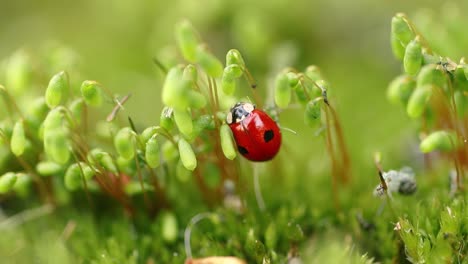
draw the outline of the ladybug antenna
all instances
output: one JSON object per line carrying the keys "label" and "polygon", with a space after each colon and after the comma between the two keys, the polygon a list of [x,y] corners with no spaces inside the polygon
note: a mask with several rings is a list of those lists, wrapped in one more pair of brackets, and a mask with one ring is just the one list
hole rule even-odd
{"label": "ladybug antenna", "polygon": [[295,135],[297,135],[297,132],[292,129],[285,127],[279,126],[281,130],[284,130],[290,132]]}

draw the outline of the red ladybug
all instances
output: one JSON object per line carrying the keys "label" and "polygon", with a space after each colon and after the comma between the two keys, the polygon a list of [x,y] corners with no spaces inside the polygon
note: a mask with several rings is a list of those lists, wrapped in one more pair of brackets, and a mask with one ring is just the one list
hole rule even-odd
{"label": "red ladybug", "polygon": [[272,159],[279,151],[281,143],[281,135],[279,127],[273,119],[264,112],[255,108],[254,104],[248,103],[240,102],[233,106],[227,116],[226,121],[233,133],[237,146],[239,152],[247,159],[253,161],[267,161]]}

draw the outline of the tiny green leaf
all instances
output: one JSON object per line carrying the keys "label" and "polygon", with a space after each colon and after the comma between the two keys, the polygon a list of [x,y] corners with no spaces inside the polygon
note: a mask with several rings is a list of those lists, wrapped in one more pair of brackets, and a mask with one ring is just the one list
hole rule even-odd
{"label": "tiny green leaf", "polygon": [[197,48],[199,44],[199,35],[188,20],[184,20],[176,25],[175,31],[177,43],[182,54],[185,59],[191,62],[195,62],[197,57]]}
{"label": "tiny green leaf", "polygon": [[192,64],[187,64],[189,65],[185,66],[183,73],[183,77],[187,80],[192,82],[195,83],[198,81],[198,72],[196,67]]}
{"label": "tiny green leaf", "polygon": [[148,140],[146,144],[145,155],[146,162],[150,168],[157,168],[160,164],[160,148],[156,136],[153,136]]}
{"label": "tiny green leaf", "polygon": [[49,176],[57,174],[62,172],[63,170],[62,164],[61,166],[60,164],[50,161],[40,161],[36,166],[36,171],[42,176]]}
{"label": "tiny green leaf", "polygon": [[87,80],[82,83],[80,90],[81,90],[81,94],[87,104],[92,106],[97,107],[101,105],[103,100],[102,87],[101,89],[99,82]]}
{"label": "tiny green leaf", "polygon": [[185,168],[191,171],[192,171],[196,168],[197,164],[197,162],[195,154],[191,146],[185,139],[181,138],[178,143],[178,147],[180,156],[180,159]]}
{"label": "tiny green leaf", "polygon": [[400,60],[403,60],[405,52],[405,48],[402,44],[400,40],[393,34],[391,34],[391,45],[392,51],[395,57]]}
{"label": "tiny green leaf", "polygon": [[220,77],[222,75],[223,71],[223,66],[220,60],[219,60],[210,52],[206,49],[205,45],[199,45],[197,48],[197,61],[206,73],[210,76],[214,78]]}
{"label": "tiny green leaf", "polygon": [[85,102],[84,101],[82,98],[78,98],[71,102],[69,109],[73,117],[73,120],[78,124],[80,124],[82,121],[84,113]]}
{"label": "tiny green leaf", "polygon": [[79,162],[81,163],[75,163],[71,165],[70,166],[67,170],[65,174],[64,179],[65,186],[68,190],[72,191],[77,189],[81,186],[82,182],[83,181],[82,176],[86,179],[84,180],[89,180],[94,176],[94,172],[91,168],[90,166],[83,162]]}
{"label": "tiny green leaf", "polygon": [[431,97],[432,93],[433,86],[431,85],[423,85],[425,86],[417,87],[411,95],[408,102],[407,109],[408,116],[412,118],[417,118],[421,116],[424,112],[429,101]]}
{"label": "tiny green leaf", "polygon": [[232,49],[228,51],[226,55],[226,65],[228,66],[234,64],[238,65],[242,68],[245,68],[245,63],[241,54],[238,50],[234,49]]}
{"label": "tiny green leaf", "polygon": [[441,151],[450,151],[454,150],[457,146],[457,139],[454,133],[445,131],[437,131],[432,133],[425,138],[424,138],[420,144],[420,148],[421,152],[426,153],[438,150]]}
{"label": "tiny green leaf", "polygon": [[162,231],[161,235],[164,241],[165,241],[169,243],[173,243],[176,241],[178,234],[178,223],[175,214],[169,211],[166,211],[161,214],[161,225]]}
{"label": "tiny green leaf", "polygon": [[274,97],[276,105],[281,108],[284,108],[288,106],[290,102],[291,98],[291,89],[288,76],[286,73],[281,73],[277,75],[275,82],[275,92]]}
{"label": "tiny green leaf", "polygon": [[433,64],[428,64],[421,68],[417,78],[417,85],[418,87],[426,85],[432,85],[436,86],[440,88],[444,88],[446,85],[446,79],[444,74],[441,68],[437,67],[437,65]]}
{"label": "tiny green leaf", "polygon": [[15,184],[15,183],[17,180],[17,176],[15,173],[11,172],[8,172],[0,176],[0,194],[4,194],[8,192],[12,189]]}
{"label": "tiny green leaf", "polygon": [[308,102],[304,113],[304,122],[310,127],[314,127],[318,124],[320,123],[321,117],[321,107],[320,100],[315,99]]}
{"label": "tiny green leaf", "polygon": [[403,63],[406,74],[407,73],[410,75],[416,75],[420,69],[422,64],[423,58],[421,47],[421,46],[418,40],[412,40],[406,47]]}
{"label": "tiny green leaf", "polygon": [[416,86],[416,83],[412,77],[407,75],[401,75],[396,78],[390,83],[388,88],[387,91],[387,97],[389,101],[395,104],[401,104],[406,105],[412,93]]}
{"label": "tiny green leaf", "polygon": [[305,69],[304,73],[310,80],[315,82],[319,80],[324,80],[324,78],[319,68],[315,65],[310,65]]}
{"label": "tiny green leaf", "polygon": [[15,123],[12,134],[11,139],[10,145],[12,153],[16,156],[21,156],[24,152],[26,144],[27,138],[26,140],[25,134],[23,120],[20,120]]}
{"label": "tiny green leaf", "polygon": [[67,163],[70,157],[69,143],[67,135],[68,133],[63,129],[58,129],[48,131],[44,131],[44,147],[45,151],[52,161],[54,161],[60,164],[64,164]]}
{"label": "tiny green leaf", "polygon": [[220,128],[220,137],[222,150],[225,157],[229,159],[230,160],[234,160],[232,159],[236,158],[237,153],[235,148],[235,144],[232,137],[232,133],[231,130],[227,124],[223,124]]}
{"label": "tiny green leaf", "polygon": [[226,95],[233,95],[236,89],[236,81],[235,79],[230,77],[225,74],[224,73],[221,79],[221,87],[223,91]]}
{"label": "tiny green leaf", "polygon": [[393,36],[397,39],[405,46],[413,39],[415,38],[415,35],[407,21],[405,19],[405,15],[401,13],[399,13],[393,17],[391,23],[391,31]]}
{"label": "tiny green leaf", "polygon": [[32,183],[32,178],[29,174],[23,173],[17,173],[17,179],[15,183],[14,182],[13,190],[21,197],[26,197],[29,195]]}
{"label": "tiny green leaf", "polygon": [[64,102],[66,96],[69,89],[69,84],[67,74],[63,71],[62,71],[53,76],[51,80],[50,81],[45,93],[45,100],[48,106],[51,108],[55,107]]}
{"label": "tiny green leaf", "polygon": [[185,109],[191,105],[190,97],[186,95],[191,88],[191,82],[183,77],[183,67],[175,66],[169,70],[163,85],[162,98],[164,104],[174,108],[181,109]]}
{"label": "tiny green leaf", "polygon": [[134,141],[133,133],[132,129],[128,127],[124,127],[118,131],[114,138],[114,146],[118,154],[123,158],[128,160],[133,159],[135,154]]}
{"label": "tiny green leaf", "polygon": [[20,95],[24,93],[29,87],[32,81],[33,73],[32,64],[30,60],[29,56],[26,51],[22,50],[18,50],[9,58],[6,64],[5,71],[5,84],[8,89],[11,90],[14,95]]}
{"label": "tiny green leaf", "polygon": [[180,110],[174,109],[174,120],[179,130],[182,134],[186,136],[190,136],[193,130],[193,123],[191,115],[188,110]]}

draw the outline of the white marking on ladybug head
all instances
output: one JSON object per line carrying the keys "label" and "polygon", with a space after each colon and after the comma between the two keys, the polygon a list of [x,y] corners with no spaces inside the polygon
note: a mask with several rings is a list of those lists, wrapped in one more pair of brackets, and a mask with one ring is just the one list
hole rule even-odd
{"label": "white marking on ladybug head", "polygon": [[233,120],[233,117],[231,112],[229,112],[226,117],[226,120],[227,124],[232,124]]}
{"label": "white marking on ladybug head", "polygon": [[249,103],[244,103],[242,107],[243,107],[243,108],[247,113],[251,113],[255,108],[255,106],[253,104]]}
{"label": "white marking on ladybug head", "polygon": [[241,115],[243,116],[240,116],[240,118],[236,118],[236,123],[238,123],[244,120],[246,116],[245,115]]}

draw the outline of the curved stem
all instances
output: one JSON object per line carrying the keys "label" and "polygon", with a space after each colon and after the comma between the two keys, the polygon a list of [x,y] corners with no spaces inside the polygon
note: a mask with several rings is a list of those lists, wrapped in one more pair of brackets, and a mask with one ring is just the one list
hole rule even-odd
{"label": "curved stem", "polygon": [[192,227],[200,221],[207,218],[211,217],[214,213],[206,212],[205,213],[201,213],[194,216],[190,221],[184,232],[184,245],[187,258],[188,259],[192,259],[192,252],[190,242]]}

